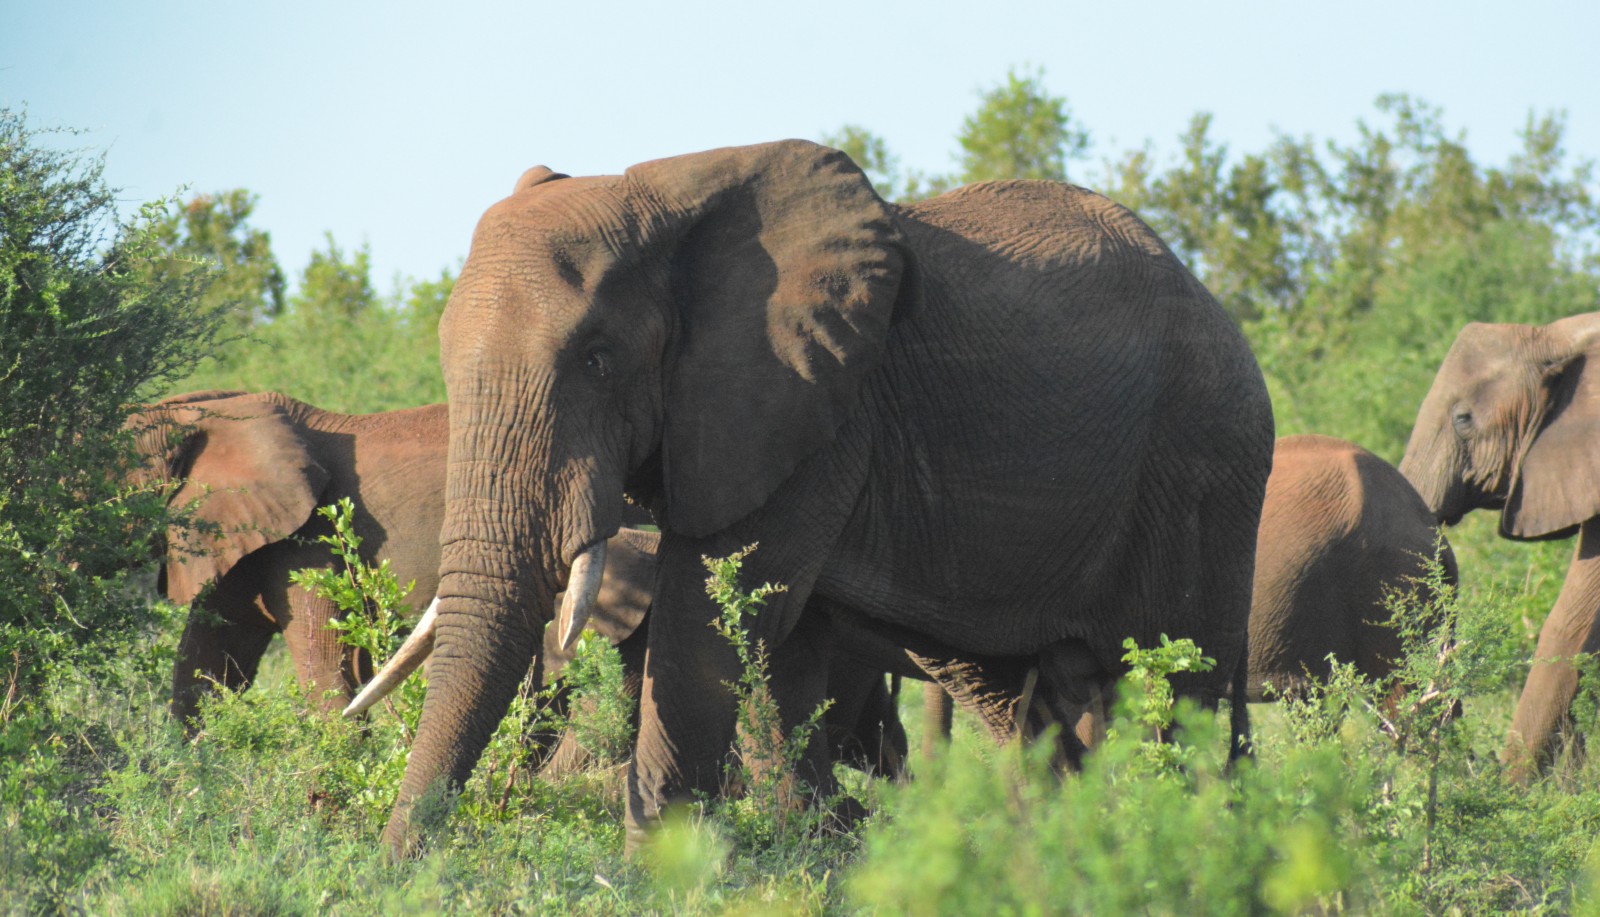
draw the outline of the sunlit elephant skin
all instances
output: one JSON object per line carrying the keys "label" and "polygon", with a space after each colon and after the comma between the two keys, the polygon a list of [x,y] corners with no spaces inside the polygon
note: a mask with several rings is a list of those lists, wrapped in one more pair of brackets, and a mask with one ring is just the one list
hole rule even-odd
{"label": "sunlit elephant skin", "polygon": [[1536,540],[1579,536],[1559,598],[1541,628],[1534,661],[1517,705],[1503,758],[1514,778],[1527,779],[1548,764],[1562,734],[1570,728],[1569,712],[1578,687],[1578,673],[1570,661],[1575,654],[1600,651],[1600,461],[1600,375],[1589,363],[1600,358],[1600,313],[1584,313],[1541,326],[1471,323],[1459,333],[1422,404],[1400,468],[1438,520],[1452,525],[1473,509],[1501,509],[1500,534],[1509,539]]}
{"label": "sunlit elephant skin", "polygon": [[[331,525],[313,510],[347,497],[352,500],[361,556],[370,564],[386,558],[400,583],[415,581],[411,602],[425,602],[437,585],[448,423],[445,404],[366,415],[330,413],[276,393],[198,392],[172,397],[132,417],[148,477],[170,483],[169,502],[181,506],[198,499],[197,519],[210,529],[170,531],[159,583],[165,597],[177,604],[196,603],[182,637],[174,669],[172,713],[188,725],[201,695],[214,684],[241,690],[249,685],[272,635],[283,634],[300,684],[328,710],[344,706],[364,664],[327,624],[339,615],[333,604],[291,583],[291,570],[335,567],[332,553],[315,537],[331,533]],[[608,596],[644,593],[646,605],[632,610],[609,601],[596,626],[618,616],[636,621],[647,608],[650,583],[610,584]],[[639,548],[619,541],[613,579],[643,570],[632,557]],[[639,511],[629,521],[649,521]],[[654,575],[653,552],[646,572]]]}
{"label": "sunlit elephant skin", "polygon": [[[869,623],[926,640],[929,657],[1037,657],[1042,668],[1030,710],[1071,712],[1120,671],[1124,637],[1154,645],[1162,634],[1199,639],[1220,669],[1179,678],[1180,692],[1214,702],[1243,671],[1255,532],[1272,450],[1272,412],[1259,370],[1238,328],[1158,238],[1128,211],[1080,188],[1047,182],[986,183],[907,207],[884,203],[844,154],[797,140],[655,160],[614,176],[570,178],[536,167],[483,217],[441,325],[441,357],[452,415],[435,672],[386,841],[397,854],[412,851],[428,826],[411,818],[418,799],[464,783],[514,694],[571,568],[619,526],[625,491],[653,509],[665,532],[642,687],[641,729],[628,774],[630,844],[672,804],[718,790],[735,733],[737,657],[717,633],[701,560],[759,544],[742,571],[746,584],[783,583],[746,627],[771,650],[775,692],[786,721],[800,718],[823,697],[836,637],[832,614],[804,611],[820,596]],[[823,792],[832,781],[825,743],[811,743],[800,777]],[[968,704],[957,664],[935,676]],[[1022,686],[1000,679],[995,707],[1020,700]]]}
{"label": "sunlit elephant skin", "polygon": [[[1447,584],[1454,585],[1458,577],[1453,552],[1439,534],[1433,515],[1403,476],[1392,465],[1353,443],[1329,437],[1310,435],[1281,438],[1277,443],[1258,536],[1249,640],[1249,700],[1260,701],[1299,691],[1308,679],[1324,680],[1329,673],[1328,655],[1355,666],[1362,675],[1376,680],[1390,674],[1401,651],[1398,631],[1388,624],[1387,596],[1394,592],[1414,603],[1432,601],[1433,595],[1422,582],[1438,541],[1438,558]],[[1264,684],[1275,689],[1271,698],[1263,693]]]}

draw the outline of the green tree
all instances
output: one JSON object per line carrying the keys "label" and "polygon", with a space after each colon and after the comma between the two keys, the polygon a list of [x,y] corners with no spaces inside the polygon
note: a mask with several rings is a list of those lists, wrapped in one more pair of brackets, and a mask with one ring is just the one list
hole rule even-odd
{"label": "green tree", "polygon": [[1043,86],[1043,69],[1010,70],[1004,82],[981,94],[979,109],[965,119],[956,140],[961,148],[959,182],[964,183],[1003,179],[1032,179],[1067,180],[1067,162],[1082,158],[1089,144],[1088,132],[1073,125],[1066,98],[1050,95]]}
{"label": "green tree", "polygon": [[159,270],[183,270],[200,262],[218,269],[206,293],[208,304],[228,307],[240,324],[247,326],[278,316],[285,306],[285,278],[272,250],[268,232],[247,225],[259,198],[244,189],[231,189],[212,194],[196,195],[181,207],[166,210],[151,228],[156,241],[172,255],[157,264]]}
{"label": "green tree", "polygon": [[438,324],[455,285],[456,275],[447,269],[441,269],[436,277],[426,280],[408,280],[400,283],[394,298],[407,323],[415,333],[436,341]]}
{"label": "green tree", "polygon": [[379,300],[370,277],[370,252],[365,244],[348,256],[329,233],[325,235],[326,249],[313,251],[301,277],[299,289],[291,299],[291,308],[301,320],[311,324],[330,322],[347,322],[378,308]]}
{"label": "green tree", "polygon": [[121,428],[132,404],[188,371],[213,344],[223,319],[221,309],[205,295],[213,272],[204,266],[178,273],[158,271],[154,264],[168,256],[160,237],[162,203],[146,207],[132,223],[118,220],[115,193],[102,181],[103,160],[48,149],[20,113],[0,108],[0,479],[7,483],[0,495],[0,692],[36,681],[61,662],[94,664],[122,640],[138,635],[152,618],[147,601],[125,585],[129,570],[149,563],[153,536],[168,523],[160,496],[125,484],[131,441]]}
{"label": "green tree", "polygon": [[1250,318],[1269,308],[1291,308],[1295,305],[1296,285],[1293,228],[1276,210],[1277,182],[1267,158],[1252,154],[1229,166],[1227,148],[1210,139],[1211,115],[1196,114],[1182,136],[1178,163],[1156,175],[1148,148],[1127,153],[1110,171],[1107,194],[1141,215],[1237,319]]}

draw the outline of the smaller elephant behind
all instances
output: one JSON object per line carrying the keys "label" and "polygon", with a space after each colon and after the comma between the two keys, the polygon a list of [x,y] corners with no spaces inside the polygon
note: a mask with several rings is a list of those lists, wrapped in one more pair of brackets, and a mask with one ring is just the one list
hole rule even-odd
{"label": "smaller elephant behind", "polygon": [[[134,415],[128,420],[144,462],[140,478],[169,486],[169,505],[196,503],[197,528],[169,530],[157,587],[169,601],[192,606],[174,666],[172,712],[186,724],[194,718],[200,697],[215,684],[241,691],[249,686],[274,633],[284,635],[299,683],[328,710],[347,704],[366,664],[327,625],[339,616],[336,606],[291,582],[292,570],[335,567],[329,547],[315,540],[333,529],[315,508],[351,498],[362,560],[372,564],[385,557],[401,583],[414,581],[413,602],[435,594],[438,579],[448,423],[446,404],[362,415],[328,412],[277,393],[206,391],[173,396]],[[644,613],[651,583],[615,583],[618,577],[654,575],[653,554],[648,563],[637,563],[638,546],[618,537],[617,562],[609,595],[645,603],[637,609],[611,608],[605,616],[636,618]],[[641,510],[631,523],[650,522]]]}
{"label": "smaller elephant behind", "polygon": [[1455,586],[1458,576],[1453,553],[1424,502],[1396,468],[1358,445],[1326,436],[1302,435],[1278,439],[1258,533],[1253,599],[1249,625],[1249,700],[1270,700],[1264,686],[1271,684],[1274,697],[1300,690],[1309,679],[1323,680],[1330,674],[1329,655],[1355,666],[1364,677],[1379,678],[1390,673],[1401,652],[1399,634],[1388,622],[1387,596],[1397,592],[1426,602],[1433,598],[1421,581],[1436,550],[1447,583]]}

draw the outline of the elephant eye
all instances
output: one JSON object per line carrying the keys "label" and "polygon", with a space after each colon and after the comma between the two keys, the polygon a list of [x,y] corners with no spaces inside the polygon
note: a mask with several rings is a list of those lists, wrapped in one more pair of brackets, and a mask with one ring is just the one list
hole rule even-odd
{"label": "elephant eye", "polygon": [[1472,415],[1470,411],[1463,409],[1459,409],[1454,414],[1452,420],[1452,424],[1456,434],[1462,438],[1468,438],[1472,431]]}
{"label": "elephant eye", "polygon": [[601,379],[608,378],[613,374],[613,362],[610,354],[603,348],[596,347],[589,350],[585,357],[585,368],[594,376]]}

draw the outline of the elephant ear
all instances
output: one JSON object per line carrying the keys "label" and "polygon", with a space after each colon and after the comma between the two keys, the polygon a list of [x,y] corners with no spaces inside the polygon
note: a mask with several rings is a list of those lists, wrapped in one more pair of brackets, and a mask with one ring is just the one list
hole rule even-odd
{"label": "elephant ear", "polygon": [[892,212],[845,154],[804,141],[785,142],[719,150],[644,163],[627,171],[631,186],[671,216],[660,230],[671,261],[671,285],[679,309],[675,343],[666,368],[662,454],[666,528],[693,537],[720,530],[759,507],[805,458],[830,441],[858,396],[862,379],[880,363],[892,318],[916,300],[915,268]]}
{"label": "elephant ear", "polygon": [[1566,537],[1585,520],[1600,514],[1600,464],[1594,456],[1600,445],[1600,371],[1592,372],[1586,368],[1595,355],[1579,354],[1568,360],[1552,364],[1546,369],[1550,403],[1540,430],[1526,448],[1515,472],[1501,520],[1501,533],[1510,539],[1535,540]]}
{"label": "elephant ear", "polygon": [[190,594],[181,597],[168,593],[174,602],[189,601],[202,585],[218,579],[249,553],[292,534],[309,520],[330,475],[313,457],[281,406],[262,402],[232,402],[208,407],[195,419],[183,448],[186,468],[179,470],[183,481],[169,501],[179,507],[198,501],[194,516],[197,525],[168,538],[168,587]]}

